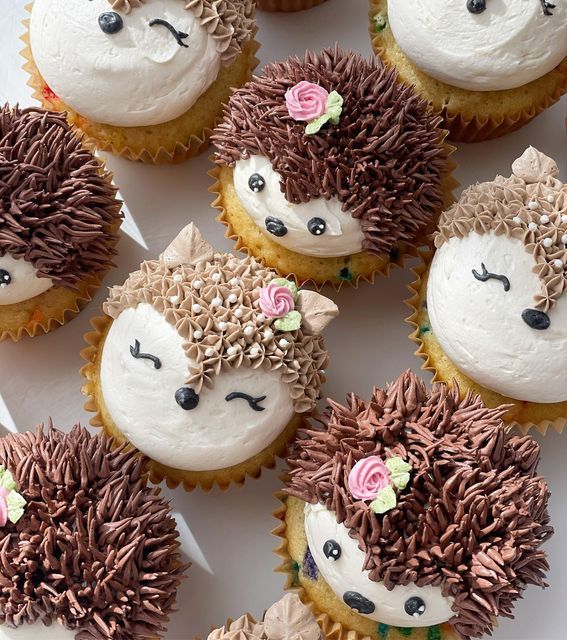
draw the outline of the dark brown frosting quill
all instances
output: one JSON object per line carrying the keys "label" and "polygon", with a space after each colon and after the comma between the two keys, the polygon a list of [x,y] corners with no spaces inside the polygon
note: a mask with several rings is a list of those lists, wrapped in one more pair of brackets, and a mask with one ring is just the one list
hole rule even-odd
{"label": "dark brown frosting quill", "polygon": [[[447,170],[447,151],[442,142],[441,119],[427,110],[427,104],[409,88],[395,82],[395,73],[386,69],[377,57],[367,61],[360,55],[342,51],[338,46],[318,53],[307,52],[304,59],[294,58],[265,67],[263,77],[257,77],[233,94],[225,110],[223,122],[216,129],[212,139],[217,148],[216,163],[233,167],[238,160],[253,155],[262,155],[269,159],[274,170],[282,176],[281,189],[288,201],[297,204],[317,198],[337,198],[355,218],[361,219],[365,239],[363,250],[377,254],[387,252],[400,242],[411,243],[442,205],[441,177]],[[305,122],[297,122],[290,117],[285,102],[285,91],[303,80],[320,85],[329,92],[336,91],[345,99],[339,125],[325,125],[317,135],[305,134]]]}
{"label": "dark brown frosting quill", "polygon": [[97,272],[105,271],[111,266],[120,215],[120,203],[116,198],[116,189],[94,156],[75,135],[63,115],[36,108],[22,109],[6,105],[0,108],[0,256],[7,254],[29,261],[38,272],[38,276],[52,279],[55,285],[74,287],[85,277]]}
{"label": "dark brown frosting quill", "polygon": [[[444,595],[454,597],[454,618],[450,621],[463,638],[479,637],[492,631],[495,616],[512,617],[512,606],[528,584],[543,586],[548,564],[540,545],[552,535],[547,508],[549,493],[546,482],[536,473],[541,450],[533,438],[508,435],[501,419],[507,408],[488,409],[477,395],[469,394],[461,400],[458,388],[435,383],[429,393],[422,381],[409,371],[384,390],[376,388],[369,403],[351,394],[345,407],[331,401],[323,428],[302,431],[290,460],[291,476],[287,493],[309,503],[323,503],[348,528],[365,554],[370,580],[381,581],[391,590],[396,584],[441,585]],[[397,506],[382,516],[374,513],[366,502],[355,499],[349,492],[348,477],[355,462],[368,456],[401,457],[412,466],[409,485],[399,493]]]}
{"label": "dark brown frosting quill", "polygon": [[50,427],[46,430],[10,435],[0,440],[0,464],[10,471],[27,504],[17,525],[9,523],[0,530],[0,622],[13,627],[40,620],[49,625],[55,619],[67,628],[77,629],[77,640],[144,640],[162,636],[184,569],[180,560],[178,536],[169,506],[161,496],[159,489],[148,487],[143,470],[145,459],[122,447],[113,449],[113,442],[104,435],[94,437],[77,425],[68,435]]}

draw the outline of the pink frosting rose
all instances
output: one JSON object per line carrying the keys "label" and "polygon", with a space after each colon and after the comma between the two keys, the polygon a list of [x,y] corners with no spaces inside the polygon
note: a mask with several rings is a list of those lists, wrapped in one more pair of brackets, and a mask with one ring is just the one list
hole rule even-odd
{"label": "pink frosting rose", "polygon": [[4,527],[8,520],[8,513],[7,498],[10,492],[8,489],[2,487],[0,490],[0,527]]}
{"label": "pink frosting rose", "polygon": [[376,456],[371,456],[357,462],[352,469],[349,475],[348,482],[350,492],[354,498],[364,500],[374,500],[380,491],[390,485],[390,473],[382,459]]}
{"label": "pink frosting rose", "polygon": [[295,309],[295,304],[293,295],[289,288],[281,285],[274,284],[270,284],[260,290],[259,300],[262,313],[267,317],[272,318],[282,318]]}
{"label": "pink frosting rose", "polygon": [[287,109],[293,120],[310,122],[326,113],[328,92],[321,86],[305,81],[301,81],[286,92],[285,97]]}

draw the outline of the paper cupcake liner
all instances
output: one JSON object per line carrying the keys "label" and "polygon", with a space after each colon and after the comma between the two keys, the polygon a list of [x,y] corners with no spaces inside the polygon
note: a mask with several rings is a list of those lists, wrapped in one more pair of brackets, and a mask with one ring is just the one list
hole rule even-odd
{"label": "paper cupcake liner", "polygon": [[[314,262],[331,264],[336,263],[337,279],[309,277],[304,277],[291,268],[287,272],[279,266],[277,261],[269,260],[259,252],[254,250],[233,223],[232,217],[225,205],[221,178],[224,171],[230,171],[229,186],[233,190],[232,170],[227,167],[216,166],[208,172],[214,182],[208,190],[215,196],[212,205],[219,213],[217,220],[226,226],[225,236],[235,242],[235,248],[254,258],[264,266],[274,269],[283,277],[293,278],[300,286],[306,284],[320,290],[326,285],[331,285],[338,291],[343,286],[352,286],[357,289],[361,283],[374,284],[377,276],[389,277],[392,267],[403,268],[408,259],[417,257],[421,248],[430,245],[429,237],[436,228],[440,213],[454,202],[453,190],[460,186],[452,174],[458,165],[450,158],[455,148],[445,143],[449,160],[446,173],[442,179],[443,204],[437,215],[432,218],[414,245],[401,244],[388,254],[377,256],[362,253],[342,258],[313,258]],[[266,236],[250,218],[241,205],[242,211],[241,215],[249,224],[251,234],[257,234],[263,244],[267,244],[277,256],[284,254],[289,256],[295,262],[304,264],[311,258],[286,249]],[[357,264],[367,266],[366,270],[357,270]],[[443,139],[449,133],[443,130]]]}
{"label": "paper cupcake liner", "polygon": [[265,11],[276,12],[296,12],[312,8],[321,4],[327,0],[258,0],[257,3],[258,8]]}
{"label": "paper cupcake liner", "polygon": [[[304,560],[307,553],[307,543],[303,529],[298,539],[290,539],[288,535],[288,510],[303,508],[303,504],[299,499],[288,496],[281,491],[274,496],[282,503],[273,514],[279,522],[278,526],[271,532],[281,540],[274,552],[282,561],[275,571],[285,574],[287,578],[284,589],[297,593],[303,603],[311,609],[327,640],[459,640],[459,637],[450,625],[446,624],[433,627],[417,628],[400,628],[374,622],[353,612],[337,598],[320,576],[315,578],[307,574],[313,572],[313,565],[311,561],[307,569]],[[356,627],[369,629],[373,627],[372,631],[362,631],[349,628],[326,612],[320,609],[310,591],[310,585],[315,585],[315,579],[323,583],[326,597],[330,599],[338,610],[344,608],[346,615],[356,620]],[[333,616],[341,617],[340,613],[334,612]]]}
{"label": "paper cupcake liner", "polygon": [[[421,262],[411,270],[417,279],[408,286],[411,296],[406,303],[413,312],[406,320],[414,329],[409,337],[417,346],[415,353],[425,361],[421,368],[434,373],[434,381],[449,383],[457,382],[463,395],[470,391],[478,393],[489,407],[496,407],[503,404],[510,404],[514,406],[503,418],[506,422],[526,435],[533,428],[543,435],[551,428],[561,433],[567,424],[567,402],[548,404],[519,401],[499,394],[476,383],[459,371],[443,353],[441,365],[448,371],[448,375],[439,375],[439,362],[435,362],[427,346],[434,345],[441,352],[441,347],[432,332],[426,308],[426,289],[429,266],[434,253],[431,249],[420,252]],[[534,419],[533,414],[539,412],[556,414],[550,419]]]}
{"label": "paper cupcake liner", "polygon": [[[165,164],[180,163],[205,151],[210,145],[210,137],[216,125],[222,117],[222,102],[218,106],[218,112],[213,120],[197,135],[191,135],[188,140],[177,140],[173,146],[161,146],[155,150],[140,147],[124,146],[119,147],[91,130],[97,123],[91,123],[62,102],[50,89],[43,79],[33,59],[29,35],[29,19],[23,22],[27,32],[19,38],[26,44],[21,54],[25,60],[23,68],[29,75],[27,84],[33,89],[33,97],[41,103],[44,108],[53,110],[66,112],[69,123],[98,149],[130,160],[150,164]],[[235,64],[244,57],[247,61],[247,73],[241,84],[250,80],[259,60],[256,55],[260,45],[255,39],[256,30],[252,35],[252,39],[246,44],[240,57]],[[119,136],[129,131],[127,127],[110,127],[109,131]],[[30,13],[32,4],[25,7]],[[215,82],[208,91],[216,87]],[[207,95],[206,91],[199,99]]]}
{"label": "paper cupcake liner", "polygon": [[[296,432],[303,424],[304,419],[302,415],[296,414],[275,440],[267,447],[255,456],[237,465],[223,469],[199,472],[181,470],[161,464],[150,459],[147,468],[151,482],[158,484],[165,481],[170,490],[182,485],[187,492],[198,487],[205,491],[210,491],[216,485],[223,491],[228,489],[232,484],[243,485],[247,478],[256,479],[260,477],[263,469],[271,469],[275,467],[277,459],[286,454],[289,444]],[[106,407],[99,382],[100,359],[103,344],[113,320],[107,316],[100,316],[90,320],[94,331],[86,333],[83,337],[89,346],[81,350],[81,357],[87,362],[80,370],[86,381],[82,388],[82,392],[87,398],[84,409],[95,414],[90,421],[90,425],[101,428],[119,444],[129,442],[115,424]]]}
{"label": "paper cupcake liner", "polygon": [[[414,85],[415,74],[434,84],[432,91],[420,93],[444,119],[444,126],[450,130],[450,140],[471,143],[484,141],[502,136],[517,130],[558,101],[567,91],[567,58],[553,70],[544,76],[526,85],[512,90],[480,92],[469,91],[440,82],[419,71],[408,61],[404,68],[396,67],[401,81],[409,85]],[[387,21],[387,0],[369,0],[370,36],[374,52],[389,66],[393,66],[386,53],[382,33],[388,22],[380,22],[381,29],[377,32],[376,16],[380,16]],[[508,112],[495,115],[483,113],[483,109],[492,102],[496,109],[501,109],[502,97],[513,96],[519,100],[524,99],[528,90],[532,99],[526,108],[515,107]],[[482,108],[477,108],[477,104],[467,104],[467,98],[475,97],[482,92]],[[413,77],[405,77],[408,67]],[[413,87],[420,94],[419,87]]]}

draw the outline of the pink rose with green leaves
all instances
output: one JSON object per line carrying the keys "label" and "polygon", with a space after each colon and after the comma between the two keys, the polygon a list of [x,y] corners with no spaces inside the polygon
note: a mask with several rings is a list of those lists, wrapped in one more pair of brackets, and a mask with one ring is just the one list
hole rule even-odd
{"label": "pink rose with green leaves", "polygon": [[326,111],[329,93],[322,87],[316,84],[305,81],[301,81],[286,92],[285,96],[286,104],[289,114],[294,120],[310,122],[322,116]]}

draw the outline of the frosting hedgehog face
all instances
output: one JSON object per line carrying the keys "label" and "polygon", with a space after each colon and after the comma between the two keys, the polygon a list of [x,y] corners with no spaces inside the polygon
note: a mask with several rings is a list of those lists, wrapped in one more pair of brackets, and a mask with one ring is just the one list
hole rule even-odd
{"label": "frosting hedgehog face", "polygon": [[461,401],[458,389],[436,383],[428,393],[423,382],[409,371],[385,389],[375,389],[369,403],[351,394],[346,407],[332,401],[322,429],[307,431],[296,441],[287,493],[305,501],[305,528],[310,552],[317,569],[339,599],[362,616],[400,627],[430,626],[449,621],[464,639],[490,633],[498,615],[510,616],[512,606],[528,584],[542,585],[547,563],[540,545],[552,534],[547,511],[548,487],[537,473],[540,446],[529,437],[508,436],[501,418],[507,408],[488,409],[478,396],[470,394]]}
{"label": "frosting hedgehog face", "polygon": [[294,594],[286,594],[282,599],[267,610],[263,622],[256,622],[253,617],[248,614],[220,629],[215,630],[208,636],[208,640],[322,640],[322,635],[319,627],[309,608],[302,604],[298,596]]}
{"label": "frosting hedgehog face", "polygon": [[508,178],[498,177],[492,182],[478,184],[465,190],[459,202],[442,215],[435,241],[437,250],[431,265],[427,289],[427,303],[432,329],[444,352],[460,370],[483,386],[515,399],[544,403],[567,401],[564,373],[567,367],[567,207],[567,186],[558,179],[558,165],[535,149],[530,148],[512,165],[513,175]]}
{"label": "frosting hedgehog face", "polygon": [[438,127],[440,121],[410,89],[395,83],[395,72],[386,70],[378,59],[365,60],[359,55],[342,51],[338,47],[318,53],[308,52],[304,59],[291,58],[285,62],[267,65],[263,75],[234,92],[225,111],[224,119],[212,137],[217,148],[216,163],[234,168],[234,186],[241,203],[258,227],[274,241],[298,253],[320,257],[343,256],[363,251],[375,254],[387,253],[400,242],[411,243],[442,204],[441,176],[446,169],[447,152],[442,143],[443,134]]}
{"label": "frosting hedgehog face", "polygon": [[0,108],[0,305],[14,304],[34,297],[55,286],[76,288],[81,281],[96,272],[106,270],[112,265],[113,246],[120,217],[120,205],[108,174],[102,172],[99,162],[72,132],[64,116],[36,108],[22,109],[6,105]]}
{"label": "frosting hedgehog face", "polygon": [[10,435],[0,440],[0,540],[2,561],[0,565],[0,639],[25,640],[39,637],[50,640],[139,640],[162,637],[183,571],[174,520],[158,489],[147,487],[143,468],[146,460],[134,451],[115,446],[105,435],[94,437],[77,425],[70,433],[39,427],[37,431]]}
{"label": "frosting hedgehog face", "polygon": [[254,28],[255,2],[251,0],[36,0],[33,5],[30,26],[30,37],[34,60],[42,76],[52,90],[69,106],[83,116],[93,121],[118,126],[149,126],[171,121],[188,111],[217,78],[221,65],[230,65],[240,54],[244,45],[251,39]]}
{"label": "frosting hedgehog face", "polygon": [[473,91],[505,90],[523,86],[553,70],[567,55],[567,3],[542,0],[507,1],[497,0],[457,0],[450,2],[443,0],[388,0],[388,21],[398,45],[411,61],[431,77],[454,86]]}
{"label": "frosting hedgehog face", "polygon": [[271,444],[296,414],[314,409],[327,360],[321,333],[338,311],[334,303],[314,292],[298,291],[292,282],[280,278],[251,259],[216,253],[192,224],[185,228],[158,260],[144,263],[122,286],[113,288],[103,310],[114,320],[107,335],[102,354],[100,379],[105,403],[116,425],[136,447],[157,461],[179,469],[197,471],[227,468],[249,459]]}

